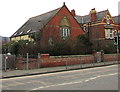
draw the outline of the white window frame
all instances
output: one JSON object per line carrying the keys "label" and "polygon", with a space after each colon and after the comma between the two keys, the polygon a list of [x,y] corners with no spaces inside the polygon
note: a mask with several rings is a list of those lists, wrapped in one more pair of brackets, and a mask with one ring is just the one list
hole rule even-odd
{"label": "white window frame", "polygon": [[70,36],[70,28],[66,27],[64,27],[60,28],[61,33],[60,31],[61,35],[62,38],[66,38]]}
{"label": "white window frame", "polygon": [[109,38],[109,34],[108,29],[105,29],[105,38],[109,39],[107,38]]}
{"label": "white window frame", "polygon": [[113,35],[113,30],[111,29],[105,29],[105,38],[108,39],[113,39],[114,38]]}
{"label": "white window frame", "polygon": [[113,31],[114,30],[110,29],[110,39],[113,39]]}

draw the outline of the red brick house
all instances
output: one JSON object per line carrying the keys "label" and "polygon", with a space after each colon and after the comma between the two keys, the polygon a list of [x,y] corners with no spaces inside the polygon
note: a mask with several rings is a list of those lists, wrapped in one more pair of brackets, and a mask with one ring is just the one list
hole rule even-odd
{"label": "red brick house", "polygon": [[11,40],[21,40],[19,39],[28,40],[26,39],[33,40],[28,37],[28,34],[31,34],[35,32],[41,31],[42,35],[41,40],[42,45],[44,44],[48,44],[48,43],[52,44],[53,41],[58,41],[63,40],[69,38],[75,40],[78,35],[80,35],[84,34],[83,30],[82,29],[77,21],[73,15],[66,6],[65,3],[63,6],[59,8],[43,14],[30,18],[22,27],[11,36]]}
{"label": "red brick house", "polygon": [[11,40],[19,40],[23,39],[24,40],[28,40],[32,41],[34,39],[29,38],[29,36],[28,35],[39,31],[42,33],[41,36],[41,41],[42,45],[51,44],[55,41],[60,42],[58,41],[64,40],[68,38],[75,40],[78,35],[81,35],[86,33],[93,44],[94,44],[95,48],[102,46],[104,47],[108,45],[106,44],[114,40],[114,36],[115,36],[117,31],[119,31],[120,33],[120,21],[118,18],[119,16],[112,17],[109,11],[110,10],[106,10],[98,12],[95,9],[95,8],[91,10],[89,14],[84,16],[79,16],[75,14],[75,10],[73,10],[70,12],[66,5],[65,4],[61,7],[46,13],[36,16],[31,18],[11,36]]}
{"label": "red brick house", "polygon": [[109,11],[110,10],[106,10],[98,12],[94,9],[96,8],[92,9],[88,15],[82,16],[75,16],[75,18],[76,18],[78,22],[81,26],[84,32],[88,34],[89,38],[93,43],[95,47],[96,48],[101,46],[105,47],[105,45],[108,45],[106,44],[112,41],[113,43],[114,39],[114,35],[115,36],[117,31],[120,32],[120,20],[118,18],[120,15],[118,16],[112,17]]}

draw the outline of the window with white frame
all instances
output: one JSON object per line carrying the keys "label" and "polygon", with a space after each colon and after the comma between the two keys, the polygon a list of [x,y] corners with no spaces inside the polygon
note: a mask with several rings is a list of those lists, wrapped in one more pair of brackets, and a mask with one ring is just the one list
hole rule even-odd
{"label": "window with white frame", "polygon": [[109,38],[109,34],[108,29],[105,29],[105,38]]}
{"label": "window with white frame", "polygon": [[64,38],[66,38],[70,36],[70,28],[68,27],[64,27],[60,28],[61,37]]}
{"label": "window with white frame", "polygon": [[105,29],[105,38],[108,39],[113,39],[114,37],[113,38],[114,34],[113,36],[113,30],[111,29]]}
{"label": "window with white frame", "polygon": [[113,37],[113,31],[114,30],[110,29],[110,39],[114,38]]}

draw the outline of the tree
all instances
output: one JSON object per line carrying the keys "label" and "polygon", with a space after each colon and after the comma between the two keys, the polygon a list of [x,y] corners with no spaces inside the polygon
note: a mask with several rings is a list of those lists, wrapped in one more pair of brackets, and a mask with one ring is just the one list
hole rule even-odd
{"label": "tree", "polygon": [[76,54],[87,54],[92,53],[92,44],[89,39],[86,35],[85,33],[84,35],[80,35],[77,37],[76,44]]}
{"label": "tree", "polygon": [[34,39],[34,42],[38,44],[40,43],[41,37],[41,31],[40,31],[38,32],[37,32],[30,34],[29,35],[30,38]]}

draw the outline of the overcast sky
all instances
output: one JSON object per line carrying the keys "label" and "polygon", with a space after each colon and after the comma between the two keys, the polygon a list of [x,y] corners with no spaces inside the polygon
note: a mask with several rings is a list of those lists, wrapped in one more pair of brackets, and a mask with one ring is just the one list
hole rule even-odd
{"label": "overcast sky", "polygon": [[64,1],[69,10],[75,9],[77,15],[85,15],[89,14],[89,12],[92,8],[96,8],[96,9],[98,12],[101,11],[108,9],[110,12],[112,16],[114,16],[118,15],[118,3],[120,0],[1,0],[0,3],[0,24],[1,22],[0,29],[0,34],[1,36],[5,36],[9,37],[15,32],[31,17],[42,14],[43,13],[53,10],[62,6]]}

